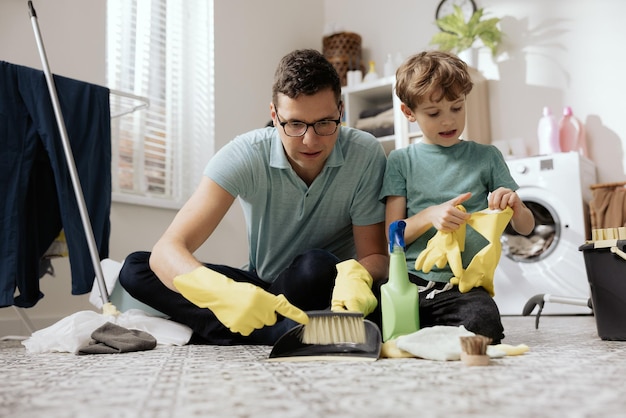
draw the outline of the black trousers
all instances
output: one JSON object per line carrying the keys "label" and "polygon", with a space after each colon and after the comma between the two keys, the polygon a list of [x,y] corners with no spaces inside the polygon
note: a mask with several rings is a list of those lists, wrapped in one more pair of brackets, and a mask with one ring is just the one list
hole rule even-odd
{"label": "black trousers", "polygon": [[[275,325],[256,330],[249,336],[245,337],[237,333],[233,333],[219,321],[209,309],[198,307],[186,299],[182,295],[167,288],[149,267],[150,252],[134,252],[127,257],[119,274],[119,282],[128,293],[136,299],[169,316],[172,320],[189,326],[194,332],[191,343],[224,345],[251,344],[273,345],[282,335],[297,324],[292,320],[280,317]],[[252,283],[275,295],[282,294],[294,305],[305,311],[329,309],[335,278],[337,274],[336,265],[340,260],[328,251],[314,249],[297,256],[289,267],[282,272],[273,284],[269,284],[260,279],[254,272],[222,265],[204,264],[207,268],[219,272],[236,281]]]}
{"label": "black trousers", "polygon": [[[232,332],[221,323],[209,309],[198,307],[164,285],[149,267],[150,252],[135,252],[127,257],[119,275],[119,282],[131,296],[169,316],[172,320],[189,326],[194,332],[190,343],[223,345],[252,344],[272,345],[285,333],[297,324],[288,318],[280,318],[275,325],[256,330],[248,337]],[[291,303],[305,311],[329,308],[337,270],[335,266],[340,261],[332,254],[323,250],[311,250],[294,258],[292,263],[271,285],[263,281],[253,272],[222,265],[204,264],[209,268],[219,272],[234,280],[255,284],[273,294],[284,294]],[[460,293],[457,286],[444,292],[438,293],[432,298],[426,298],[431,290],[442,288],[446,283],[438,283],[432,289],[419,293],[420,328],[439,325],[454,326],[463,325],[467,330],[492,338],[494,344],[500,343],[504,336],[499,310],[493,298],[482,288],[475,288],[466,293]],[[366,318],[380,327],[382,322],[380,303],[380,287],[387,280],[375,282],[372,290],[379,301],[377,308]],[[410,275],[410,280],[423,288],[429,283],[418,276]]]}

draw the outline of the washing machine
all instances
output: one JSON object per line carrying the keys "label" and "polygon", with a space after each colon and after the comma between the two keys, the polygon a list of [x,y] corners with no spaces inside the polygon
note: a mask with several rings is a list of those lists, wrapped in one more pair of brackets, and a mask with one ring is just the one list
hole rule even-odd
{"label": "washing machine", "polygon": [[[578,249],[591,236],[588,205],[592,197],[590,186],[596,182],[596,169],[594,163],[575,152],[569,152],[507,160],[507,164],[512,176],[520,187],[517,192],[535,216],[535,228],[529,236],[518,235],[509,224],[502,236],[502,255],[494,276],[495,300],[502,315],[521,315],[526,302],[534,296],[541,294],[577,298],[590,298],[590,292],[583,255]],[[590,314],[591,310],[584,306],[556,303],[546,303],[542,314]]]}

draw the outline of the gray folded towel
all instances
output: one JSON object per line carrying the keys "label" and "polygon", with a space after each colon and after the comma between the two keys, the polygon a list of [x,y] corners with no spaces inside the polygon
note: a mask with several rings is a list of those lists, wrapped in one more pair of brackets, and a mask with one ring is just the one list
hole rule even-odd
{"label": "gray folded towel", "polygon": [[85,345],[79,348],[77,355],[92,354],[114,354],[126,352],[151,350],[156,347],[157,343],[156,339],[150,334],[144,331],[132,329],[130,330],[112,323],[109,321],[94,331],[91,336],[92,339]]}

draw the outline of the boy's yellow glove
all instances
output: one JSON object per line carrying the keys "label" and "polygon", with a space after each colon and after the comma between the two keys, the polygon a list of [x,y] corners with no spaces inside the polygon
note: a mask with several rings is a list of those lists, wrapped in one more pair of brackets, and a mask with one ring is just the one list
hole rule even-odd
{"label": "boy's yellow glove", "polygon": [[372,312],[376,307],[378,302],[371,289],[373,282],[373,278],[365,268],[354,259],[349,259],[336,265],[338,273],[335,280],[335,284],[332,295],[331,308],[332,311],[352,311],[361,312],[366,316]]}
{"label": "boy's yellow glove", "polygon": [[[452,271],[455,276],[462,274],[463,270],[462,264],[461,253],[463,250],[460,245],[456,232],[449,232],[437,231],[437,233],[429,240],[425,249],[418,256],[415,263],[415,269],[420,270],[426,273],[430,272],[434,266],[440,269],[449,264]],[[462,229],[465,233],[465,224],[458,229]]]}
{"label": "boy's yellow glove", "polygon": [[277,313],[303,324],[308,323],[308,316],[301,310],[288,302],[284,295],[274,295],[251,283],[237,282],[219,273],[204,267],[199,267],[189,273],[176,276],[173,282],[175,287],[185,298],[199,307],[210,309],[220,321],[233,332],[237,332],[245,336],[250,335],[254,329],[259,329],[265,326],[274,325],[277,320]]}
{"label": "boy's yellow glove", "polygon": [[475,255],[462,275],[457,275],[449,281],[453,284],[458,284],[460,293],[465,293],[475,287],[482,287],[486,289],[492,297],[495,293],[494,288],[494,278],[495,270],[499,262],[501,254],[501,247],[500,238],[511,218],[513,214],[513,210],[509,206],[506,209],[497,211],[485,210],[479,212],[473,213],[467,223],[490,242]]}
{"label": "boy's yellow glove", "polygon": [[[439,231],[429,240],[425,249],[418,256],[415,263],[415,269],[428,273],[432,270],[433,265],[440,269],[444,268],[446,264],[450,265],[451,270],[455,276],[460,277],[463,273],[461,254],[464,250],[466,233],[466,224],[462,224],[457,230],[445,232]],[[465,209],[461,204],[456,207],[465,212]]]}

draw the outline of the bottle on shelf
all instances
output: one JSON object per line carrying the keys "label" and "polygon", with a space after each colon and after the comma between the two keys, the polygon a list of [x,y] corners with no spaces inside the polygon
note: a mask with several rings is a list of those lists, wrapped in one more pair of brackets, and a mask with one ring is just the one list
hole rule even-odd
{"label": "bottle on shelf", "polygon": [[570,105],[563,108],[563,115],[558,124],[559,140],[560,147],[562,152],[576,151],[582,155],[587,157],[587,149],[583,124],[574,116]]}
{"label": "bottle on shelf", "polygon": [[547,155],[560,152],[561,150],[559,140],[559,132],[557,122],[552,113],[550,108],[546,106],[543,109],[543,114],[539,121],[537,131],[539,147],[539,155]]}
{"label": "bottle on shelf", "polygon": [[362,72],[360,68],[360,57],[358,56],[353,57],[349,55],[348,62],[348,70],[346,74],[347,84],[349,86],[353,86],[357,85],[362,82],[363,76]]}
{"label": "bottle on shelf", "polygon": [[404,58],[400,52],[396,52],[394,59],[394,62],[396,69],[403,63],[404,59]]}
{"label": "bottle on shelf", "polygon": [[375,62],[371,60],[369,62],[369,69],[367,73],[363,78],[363,82],[368,82],[372,81],[377,80],[379,76],[378,75],[375,68]]}
{"label": "bottle on shelf", "polygon": [[386,61],[384,65],[384,77],[389,77],[395,75],[396,65],[395,67],[394,61],[391,54],[388,54],[387,57]]}

